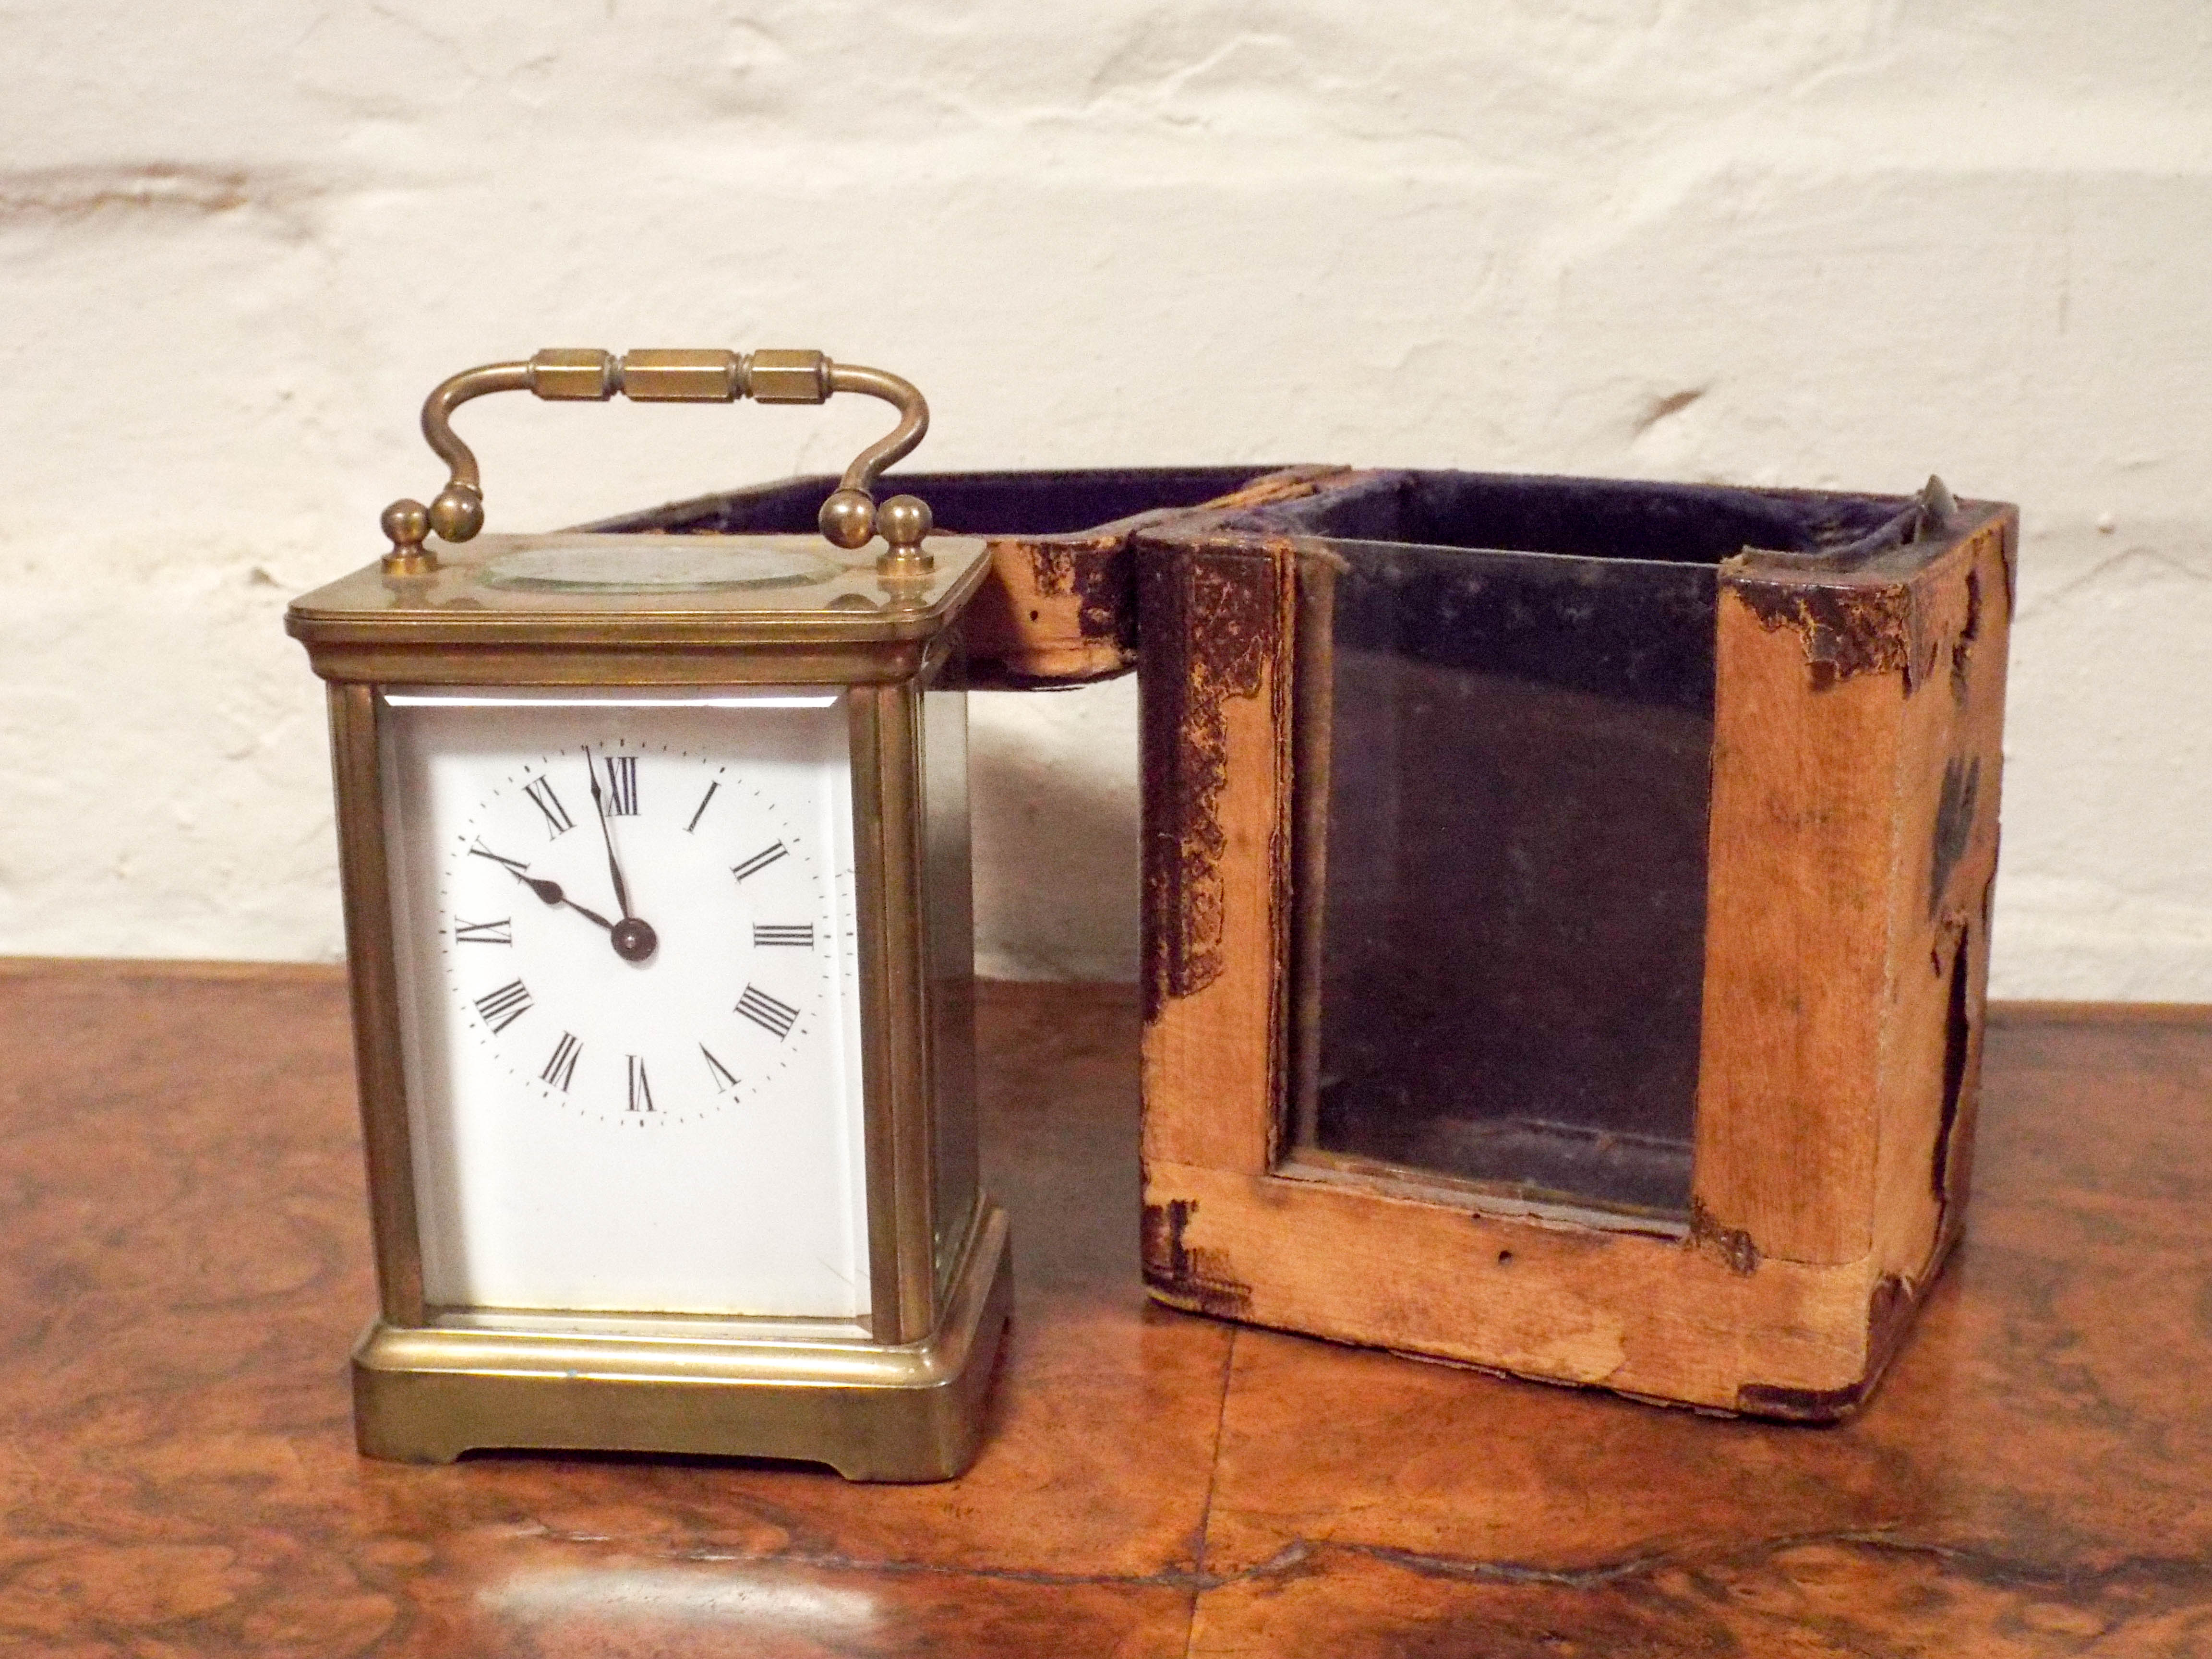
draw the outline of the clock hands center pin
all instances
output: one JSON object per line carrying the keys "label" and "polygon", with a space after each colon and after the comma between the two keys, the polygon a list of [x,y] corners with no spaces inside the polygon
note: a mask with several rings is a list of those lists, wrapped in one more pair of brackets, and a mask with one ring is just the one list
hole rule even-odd
{"label": "clock hands center pin", "polygon": [[641,963],[652,956],[657,948],[657,935],[651,925],[631,913],[627,888],[612,842],[597,763],[588,746],[583,749],[591,796],[602,832],[613,888],[623,920],[611,927],[611,939],[615,952],[628,963]]}

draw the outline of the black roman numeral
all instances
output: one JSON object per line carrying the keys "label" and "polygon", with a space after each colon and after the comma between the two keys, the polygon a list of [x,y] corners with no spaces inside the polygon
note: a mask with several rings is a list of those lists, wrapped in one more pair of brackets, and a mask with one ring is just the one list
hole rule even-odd
{"label": "black roman numeral", "polygon": [[785,1038],[796,1019],[798,1011],[749,983],[734,1010],[781,1039]]}
{"label": "black roman numeral", "polygon": [[645,1065],[641,1058],[635,1054],[628,1056],[629,1100],[628,1109],[633,1112],[650,1112],[654,1110]]}
{"label": "black roman numeral", "polygon": [[607,811],[609,816],[634,816],[637,814],[637,757],[623,755],[605,757],[609,799]]}
{"label": "black roman numeral", "polygon": [[573,821],[554,792],[548,780],[541,776],[526,786],[526,793],[543,814],[548,824],[550,837],[556,838],[573,827]]}
{"label": "black roman numeral", "polygon": [[782,925],[764,925],[756,923],[751,930],[755,946],[796,946],[811,949],[814,943],[813,924]]}
{"label": "black roman numeral", "polygon": [[711,781],[695,812],[693,817],[686,826],[687,833],[696,830],[696,826],[719,787],[719,780]]}
{"label": "black roman numeral", "polygon": [[580,1048],[578,1038],[564,1031],[541,1076],[544,1081],[566,1092],[572,1080]]}
{"label": "black roman numeral", "polygon": [[783,843],[777,842],[733,868],[732,873],[740,883],[785,857],[787,852]]}
{"label": "black roman numeral", "polygon": [[721,1093],[736,1085],[738,1079],[702,1043],[701,1047],[702,1052],[715,1079],[716,1093]]}
{"label": "black roman numeral", "polygon": [[511,918],[482,922],[471,922],[455,917],[454,937],[456,943],[481,943],[511,945],[513,942],[511,932]]}
{"label": "black roman numeral", "polygon": [[519,873],[526,871],[527,866],[523,863],[495,853],[484,845],[479,836],[473,842],[469,850],[471,855],[484,858]]}
{"label": "black roman numeral", "polygon": [[475,1005],[480,1015],[495,1034],[501,1032],[527,1012],[532,1005],[532,995],[519,978],[477,999]]}

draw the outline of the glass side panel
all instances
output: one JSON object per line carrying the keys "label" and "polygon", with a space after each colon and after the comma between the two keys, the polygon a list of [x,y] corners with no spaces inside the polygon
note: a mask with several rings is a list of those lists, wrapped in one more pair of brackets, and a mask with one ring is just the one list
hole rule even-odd
{"label": "glass side panel", "polygon": [[967,696],[961,690],[928,690],[922,697],[922,743],[927,882],[927,942],[935,1127],[933,1166],[933,1255],[940,1280],[957,1265],[954,1257],[965,1235],[979,1183],[975,1073],[975,998],[971,846],[968,786]]}
{"label": "glass side panel", "polygon": [[1687,1212],[1702,985],[1716,574],[1709,566],[1340,540],[1301,563],[1296,1144],[1328,1153],[1408,1167],[1522,1198],[1678,1217]]}

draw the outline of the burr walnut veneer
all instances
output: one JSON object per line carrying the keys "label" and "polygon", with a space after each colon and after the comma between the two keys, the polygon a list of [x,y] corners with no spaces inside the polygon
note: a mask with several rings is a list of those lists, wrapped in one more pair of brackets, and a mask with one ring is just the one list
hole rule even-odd
{"label": "burr walnut veneer", "polygon": [[1124,1659],[1263,1653],[1291,1659],[1942,1656],[1942,1659],[2174,1659],[2212,1650],[2212,1012],[1998,1008],[1988,1028],[1974,1226],[1877,1396],[1837,1427],[1721,1419],[1430,1364],[1149,1306],[1137,1278],[1137,1002],[1123,988],[985,985],[979,1011],[983,1159],[1023,1243],[1023,1286],[976,1464],[940,1486],[854,1487],[822,1468],[713,1460],[501,1453],[421,1468],[356,1455],[343,1356],[374,1283],[343,979],[330,970],[39,962],[0,964],[0,1650],[13,1659],[708,1659],[708,1656],[1110,1655]]}

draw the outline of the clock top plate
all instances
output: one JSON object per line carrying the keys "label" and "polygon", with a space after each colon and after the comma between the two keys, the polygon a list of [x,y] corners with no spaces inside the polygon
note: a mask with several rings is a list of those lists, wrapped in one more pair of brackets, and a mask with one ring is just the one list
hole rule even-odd
{"label": "clock top plate", "polygon": [[288,629],[312,646],[416,643],[744,645],[802,641],[866,646],[926,640],[943,630],[981,582],[989,563],[987,543],[977,538],[933,535],[925,545],[935,563],[918,579],[892,586],[878,575],[880,541],[848,551],[816,536],[564,532],[483,535],[460,547],[432,539],[437,568],[422,575],[392,575],[374,563],[294,600],[288,612]]}

